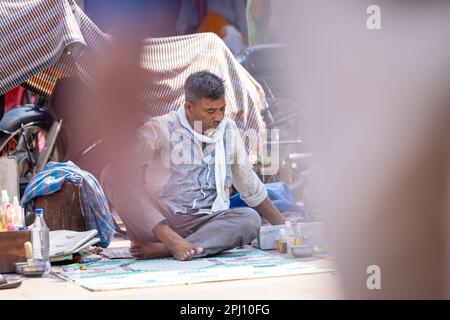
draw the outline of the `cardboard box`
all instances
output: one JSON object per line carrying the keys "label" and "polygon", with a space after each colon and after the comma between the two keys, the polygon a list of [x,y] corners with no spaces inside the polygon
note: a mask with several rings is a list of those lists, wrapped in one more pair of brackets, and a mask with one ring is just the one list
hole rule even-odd
{"label": "cardboard box", "polygon": [[22,231],[10,231],[0,232],[0,273],[15,273],[15,268],[14,264],[17,262],[26,262],[26,258],[24,246],[25,242],[31,241],[31,230],[26,230]]}

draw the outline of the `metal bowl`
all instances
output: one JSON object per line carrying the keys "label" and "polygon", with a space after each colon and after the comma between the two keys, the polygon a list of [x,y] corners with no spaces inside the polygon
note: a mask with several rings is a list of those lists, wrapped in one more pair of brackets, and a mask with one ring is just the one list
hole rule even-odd
{"label": "metal bowl", "polygon": [[15,268],[17,273],[29,276],[41,276],[44,274],[45,270],[45,265],[43,264],[37,264],[30,266],[25,262],[18,262],[20,263],[15,263]]}
{"label": "metal bowl", "polygon": [[291,247],[291,252],[292,256],[299,258],[304,257],[308,257],[312,255],[313,253],[313,247],[309,245],[297,245]]}

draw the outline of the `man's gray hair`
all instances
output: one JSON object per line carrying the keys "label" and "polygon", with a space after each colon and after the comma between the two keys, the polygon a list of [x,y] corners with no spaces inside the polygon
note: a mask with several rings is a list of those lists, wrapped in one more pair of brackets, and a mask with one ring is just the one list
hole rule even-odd
{"label": "man's gray hair", "polygon": [[201,71],[191,74],[186,80],[184,85],[185,95],[185,100],[194,103],[198,101],[203,98],[206,98],[212,100],[217,100],[224,97],[225,94],[224,81],[216,75],[208,71]]}

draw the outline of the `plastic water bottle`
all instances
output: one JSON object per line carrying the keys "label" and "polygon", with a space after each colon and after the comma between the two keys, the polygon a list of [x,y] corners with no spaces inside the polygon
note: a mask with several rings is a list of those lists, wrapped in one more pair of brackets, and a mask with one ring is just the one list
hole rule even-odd
{"label": "plastic water bottle", "polygon": [[292,246],[294,246],[295,239],[295,235],[292,222],[291,221],[287,221],[286,224],[286,228],[285,235],[286,233],[287,250],[287,254],[290,255],[291,255],[291,250]]}
{"label": "plastic water bottle", "polygon": [[31,235],[33,250],[33,254],[34,264],[45,265],[45,270],[44,274],[48,274],[51,268],[49,256],[49,230],[45,222],[43,215],[44,212],[43,209],[36,209],[35,211],[36,217],[35,221],[31,228]]}

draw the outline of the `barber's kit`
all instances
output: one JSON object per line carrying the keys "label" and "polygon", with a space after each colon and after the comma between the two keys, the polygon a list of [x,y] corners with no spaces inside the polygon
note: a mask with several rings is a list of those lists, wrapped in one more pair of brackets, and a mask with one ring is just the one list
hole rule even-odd
{"label": "barber's kit", "polygon": [[317,245],[324,245],[326,242],[325,229],[324,222],[312,222],[304,223],[289,221],[282,225],[269,225],[261,227],[258,238],[253,241],[252,245],[262,250],[276,250],[281,254],[287,257],[305,257],[313,255],[313,247]]}

